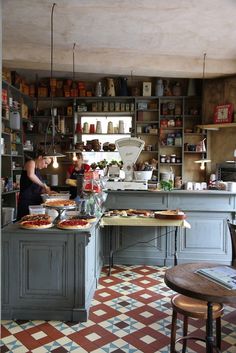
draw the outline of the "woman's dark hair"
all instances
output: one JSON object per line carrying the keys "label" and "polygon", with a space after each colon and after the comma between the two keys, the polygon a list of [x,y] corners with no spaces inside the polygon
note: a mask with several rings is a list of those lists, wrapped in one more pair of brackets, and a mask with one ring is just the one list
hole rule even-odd
{"label": "woman's dark hair", "polygon": [[44,156],[42,157],[46,156],[46,154],[44,150],[39,148],[37,149],[36,149],[29,154],[31,155],[27,154],[24,154],[25,162],[29,161],[30,160],[34,160],[40,156]]}
{"label": "woman's dark hair", "polygon": [[77,158],[79,159],[83,159],[83,155],[82,152],[77,152],[79,153],[76,153]]}

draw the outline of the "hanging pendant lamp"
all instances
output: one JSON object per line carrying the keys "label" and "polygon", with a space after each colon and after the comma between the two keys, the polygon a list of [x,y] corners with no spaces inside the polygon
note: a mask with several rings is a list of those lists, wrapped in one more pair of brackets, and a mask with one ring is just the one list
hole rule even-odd
{"label": "hanging pendant lamp", "polygon": [[[203,151],[202,156],[202,158],[198,160],[194,161],[194,163],[196,163],[200,164],[200,170],[205,170],[205,164],[211,162],[211,160],[204,157],[205,148],[203,148],[202,151]],[[205,74],[206,58],[206,53],[204,53],[203,58],[203,68],[202,85],[202,93],[204,93],[205,79]],[[204,101],[203,108],[204,106],[203,112],[204,114],[205,110],[205,103]],[[204,145],[204,143],[205,138],[203,141],[201,141]]]}
{"label": "hanging pendant lamp", "polygon": [[[80,149],[76,149],[75,146],[76,145],[75,134],[74,135],[73,148],[65,152],[65,153],[70,154],[72,154],[72,160],[75,161],[77,160],[77,156],[76,155],[77,153],[81,153],[82,151]],[[73,57],[72,74],[72,87],[75,81],[75,49],[76,43],[74,43],[73,46]]]}
{"label": "hanging pendant lamp", "polygon": [[[59,164],[58,163],[57,158],[64,157],[66,156],[56,151],[55,141],[55,137],[56,129],[55,122],[56,110],[54,107],[54,101],[52,92],[50,92],[51,98],[51,102],[50,113],[51,117],[52,133],[52,142],[47,152],[46,151],[46,156],[53,159],[53,166],[54,168],[58,168]],[[54,48],[53,41],[53,22],[54,8],[56,4],[54,2],[51,11],[51,66],[50,83],[52,83],[53,79],[53,52]]]}

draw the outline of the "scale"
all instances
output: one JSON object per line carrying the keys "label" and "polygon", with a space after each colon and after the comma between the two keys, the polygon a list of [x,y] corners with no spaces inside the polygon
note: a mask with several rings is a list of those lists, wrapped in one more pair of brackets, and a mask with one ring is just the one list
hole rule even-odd
{"label": "scale", "polygon": [[110,173],[110,167],[109,170],[109,175],[110,179],[106,182],[106,188],[110,190],[147,190],[148,186],[148,182],[146,181],[133,180],[134,165],[138,158],[145,144],[143,140],[136,138],[124,138],[115,141],[116,147],[120,154],[123,164],[124,179],[120,178],[120,170],[118,166],[116,172],[115,172],[113,167],[112,173]]}

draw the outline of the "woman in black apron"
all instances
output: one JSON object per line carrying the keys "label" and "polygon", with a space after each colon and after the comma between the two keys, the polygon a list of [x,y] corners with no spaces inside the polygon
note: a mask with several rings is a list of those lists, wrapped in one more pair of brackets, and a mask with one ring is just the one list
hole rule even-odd
{"label": "woman in black apron", "polygon": [[35,159],[28,159],[25,164],[21,175],[20,184],[20,191],[18,205],[17,216],[17,220],[19,220],[24,216],[29,214],[29,205],[38,205],[42,203],[41,194],[50,192],[50,188],[44,183],[41,175],[40,170],[47,167],[51,162],[51,159],[43,155],[42,151],[38,151],[35,155]]}
{"label": "woman in black apron", "polygon": [[[90,169],[90,167],[88,164],[84,163],[83,156],[84,155],[80,152],[78,153],[77,154],[77,159],[72,166],[70,166],[67,172],[67,176],[69,179],[73,179],[78,180],[79,175],[83,176],[86,171],[87,173]],[[77,193],[81,194],[80,193],[82,190],[82,184],[81,186],[81,190],[76,190],[79,188],[76,186],[71,186],[70,189],[71,199],[75,199],[77,197]]]}

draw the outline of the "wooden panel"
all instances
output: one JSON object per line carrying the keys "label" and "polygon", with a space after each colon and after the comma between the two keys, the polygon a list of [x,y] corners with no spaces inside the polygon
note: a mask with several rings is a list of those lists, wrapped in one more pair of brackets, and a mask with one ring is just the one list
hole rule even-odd
{"label": "wooden panel", "polygon": [[199,211],[203,210],[208,211],[212,210],[219,211],[233,211],[235,208],[235,199],[232,195],[217,193],[219,194],[211,194],[208,192],[204,193],[204,191],[202,192],[189,193],[183,194],[184,193],[176,194],[169,194],[169,204],[171,207],[171,209],[181,209],[186,211],[195,210]]}
{"label": "wooden panel", "polygon": [[137,191],[127,191],[123,192],[108,192],[108,196],[105,205],[106,209],[126,209],[131,208],[142,209],[159,210],[167,208],[167,193],[158,193],[160,194],[153,193],[149,193]]}
{"label": "wooden panel", "polygon": [[2,267],[1,284],[1,296],[2,304],[9,304],[9,260],[10,256],[9,251],[9,241],[2,241],[2,248],[1,255],[2,253],[1,260]]}
{"label": "wooden panel", "polygon": [[15,284],[19,289],[12,293],[16,305],[38,305],[48,307],[57,307],[59,303],[65,306],[73,304],[73,269],[72,265],[73,257],[73,242],[70,235],[60,240],[55,238],[51,241],[42,235],[38,236],[34,234],[32,240],[26,239],[18,239],[14,240],[15,257],[15,263],[17,263],[18,271],[14,274],[15,278]]}
{"label": "wooden panel", "polygon": [[163,265],[166,255],[165,251],[167,238],[166,234],[167,230],[167,227],[119,227],[119,230],[116,242],[117,242],[116,247],[117,250],[114,254],[115,263],[132,264],[138,263],[151,264],[155,264]]}
{"label": "wooden panel", "polygon": [[224,213],[205,213],[201,212],[193,213],[188,213],[188,220],[191,225],[191,229],[186,229],[179,240],[179,257],[185,259],[185,261],[191,260],[198,261],[204,260],[211,261],[224,261],[228,264],[228,260],[231,256],[231,246],[226,219],[230,218],[230,214]]}

